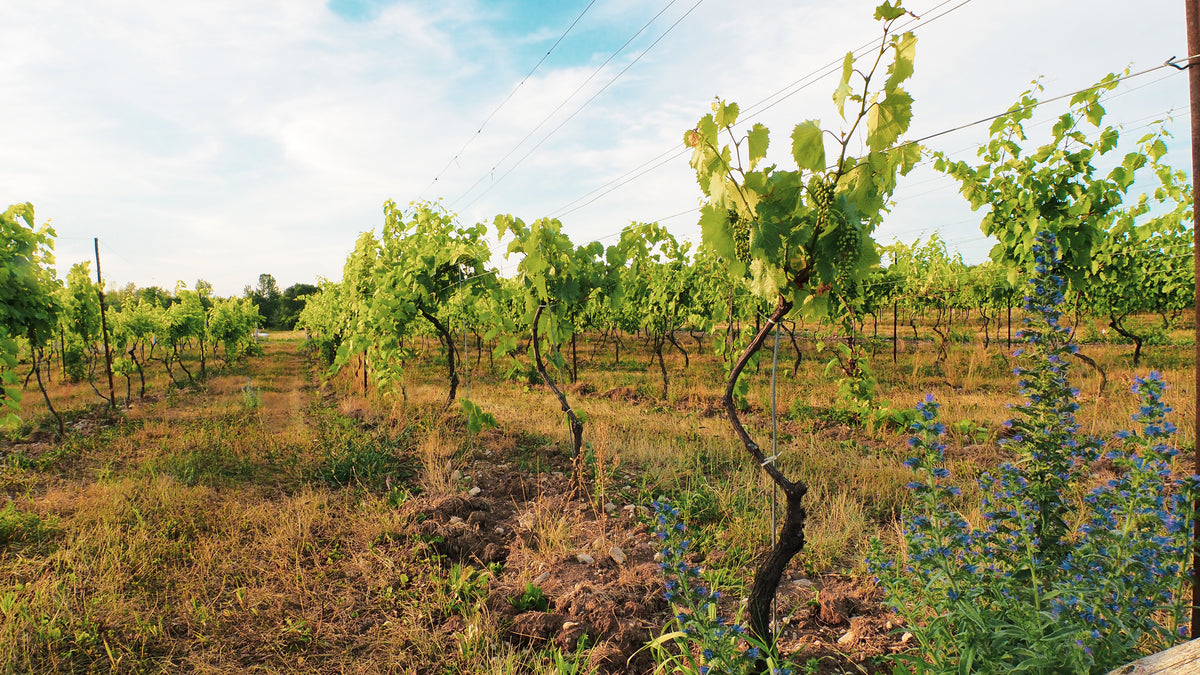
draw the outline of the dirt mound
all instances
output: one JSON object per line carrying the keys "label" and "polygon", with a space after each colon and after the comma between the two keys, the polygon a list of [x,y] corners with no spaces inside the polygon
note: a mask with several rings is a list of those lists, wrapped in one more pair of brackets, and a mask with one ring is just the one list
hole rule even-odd
{"label": "dirt mound", "polygon": [[637,402],[645,399],[633,386],[623,386],[610,389],[600,394],[600,397],[615,401]]}
{"label": "dirt mound", "polygon": [[707,396],[696,394],[690,394],[685,398],[680,400],[676,407],[680,412],[691,413],[695,413],[701,417],[708,418],[723,416],[726,412],[719,396]]}
{"label": "dirt mound", "polygon": [[590,383],[580,381],[566,386],[565,389],[566,393],[569,394],[584,396],[593,394],[596,390]]}
{"label": "dirt mound", "polygon": [[433,549],[437,554],[453,562],[486,565],[492,563],[502,563],[508,558],[508,547],[503,536],[503,528],[496,529],[497,518],[492,500],[477,499],[456,495],[439,500],[422,513],[427,517],[417,527],[417,532]]}

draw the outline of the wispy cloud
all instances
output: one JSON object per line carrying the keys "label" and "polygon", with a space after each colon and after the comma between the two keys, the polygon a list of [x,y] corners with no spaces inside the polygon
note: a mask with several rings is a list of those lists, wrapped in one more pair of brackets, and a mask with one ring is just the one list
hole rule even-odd
{"label": "wispy cloud", "polygon": [[[10,202],[29,200],[58,226],[60,267],[90,256],[91,236],[100,236],[109,278],[145,284],[209,278],[221,294],[237,293],[262,272],[273,273],[284,286],[320,275],[336,277],[357,233],[380,225],[382,201],[415,199],[584,6],[555,8],[568,19],[553,23],[522,5],[479,1],[327,3],[321,0],[260,2],[138,3],[109,0],[94,3],[28,2],[5,8],[6,47],[0,54],[0,87],[7,99],[0,113],[0,196]],[[749,105],[877,35],[869,2],[769,0],[741,10],[707,0],[627,72],[499,183],[502,174],[695,3],[681,0],[504,163],[496,163],[586,79],[595,67],[666,3],[600,0],[566,40],[560,58],[548,59],[426,196],[443,197],[468,221],[486,220],[503,211],[534,219],[547,214],[674,146],[717,95]],[[917,100],[916,130],[931,131],[1004,108],[1030,79],[1043,73],[1052,92],[1082,85],[1130,62],[1142,67],[1183,52],[1181,10],[1166,0],[1078,4],[1017,0],[999,6],[976,0],[921,31],[916,76],[910,85]],[[683,158],[592,204],[564,221],[570,234],[582,239],[615,233],[631,220],[653,220],[695,206],[699,195]],[[907,232],[951,222],[965,238],[978,232],[950,186],[934,198],[925,196],[897,209],[889,232]],[[809,117],[835,121],[826,79],[763,114],[778,144],[772,158],[784,164],[790,125]],[[1146,89],[1111,106],[1115,122],[1187,102],[1182,78]],[[694,233],[693,218],[668,222],[680,234]],[[951,147],[970,147],[970,134],[947,140]]]}

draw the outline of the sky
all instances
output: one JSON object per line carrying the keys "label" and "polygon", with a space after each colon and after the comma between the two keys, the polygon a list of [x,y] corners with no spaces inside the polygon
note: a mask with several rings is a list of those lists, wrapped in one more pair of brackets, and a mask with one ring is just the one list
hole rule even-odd
{"label": "sky", "polygon": [[[0,203],[33,202],[39,224],[48,220],[55,230],[59,274],[91,256],[96,237],[108,285],[173,286],[203,278],[221,295],[237,295],[267,272],[281,287],[338,278],[359,233],[382,226],[384,201],[440,200],[467,225],[507,213],[523,218],[559,217],[572,240],[613,243],[628,223],[659,221],[677,236],[698,242],[697,211],[702,196],[682,148],[682,134],[708,112],[715,97],[737,102],[773,132],[770,160],[787,169],[790,128],[810,118],[836,130],[841,123],[831,99],[836,76],[814,77],[881,34],[871,3],[858,0],[572,0],[559,2],[504,0],[212,0],[204,3],[46,0],[0,3],[6,39],[0,54]],[[911,0],[917,49],[914,77],[905,85],[916,101],[908,139],[921,137],[1002,112],[1038,79],[1047,98],[1086,87],[1110,72],[1147,70],[1186,53],[1183,0]],[[903,180],[876,241],[912,241],[936,232],[969,262],[983,261],[990,246],[953,181],[924,164]],[[1130,148],[1151,122],[1171,116],[1169,161],[1190,174],[1187,75],[1170,67],[1124,81],[1105,101],[1109,124],[1119,124]],[[986,124],[937,137],[926,144],[969,162],[986,136]],[[1028,129],[1033,144],[1063,108],[1050,105],[1038,110]],[[515,268],[497,245],[495,263],[505,272]]]}

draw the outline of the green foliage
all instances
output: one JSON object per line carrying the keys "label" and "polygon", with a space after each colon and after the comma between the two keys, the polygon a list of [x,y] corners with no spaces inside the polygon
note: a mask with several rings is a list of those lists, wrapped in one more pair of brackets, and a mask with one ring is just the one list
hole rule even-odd
{"label": "green foliage", "polygon": [[[701,224],[705,244],[717,252],[729,265],[736,278],[748,274],[751,291],[769,301],[780,295],[817,316],[826,310],[829,295],[849,297],[866,272],[879,262],[870,233],[880,221],[898,174],[906,173],[920,155],[916,145],[895,143],[908,124],[912,100],[900,85],[911,74],[914,37],[909,33],[885,39],[873,65],[865,72],[855,69],[849,57],[834,98],[850,127],[839,133],[825,132],[816,120],[799,123],[792,132],[792,157],[798,169],[791,172],[760,164],[760,153],[767,143],[767,130],[756,126],[752,144],[749,135],[731,146],[720,143],[722,133],[736,139],[737,105],[715,102],[712,111],[685,135],[685,143],[694,149],[691,160],[700,186],[709,199],[702,209]],[[861,158],[847,157],[848,146],[857,140],[861,123],[869,153]],[[879,88],[876,72],[888,51],[892,54],[890,78]],[[824,140],[827,133],[837,140],[837,160],[829,166]],[[748,228],[748,255],[738,256],[736,245],[740,228]],[[857,104],[850,118],[844,116],[846,102]],[[850,86],[855,76],[861,80],[861,88],[851,94]],[[748,162],[742,164],[742,143],[750,150]]]}
{"label": "green foliage", "polygon": [[991,140],[978,151],[984,163],[973,167],[964,162],[952,162],[942,153],[935,153],[935,168],[954,177],[973,208],[989,207],[980,225],[984,234],[999,239],[990,256],[1008,268],[1010,283],[1015,284],[1020,271],[1031,268],[1037,232],[1052,232],[1064,254],[1064,273],[1072,288],[1080,286],[1091,268],[1091,254],[1103,237],[1103,221],[1119,205],[1134,182],[1136,171],[1147,163],[1145,154],[1131,151],[1107,176],[1101,176],[1095,160],[1117,148],[1118,129],[1100,126],[1105,112],[1098,98],[1118,85],[1116,75],[1110,74],[1090,89],[1072,98],[1069,110],[1058,118],[1046,143],[1029,152],[1020,145],[1027,140],[1024,123],[1030,119],[1042,86],[1026,91],[1007,113],[994,121],[990,129]]}
{"label": "green foliage", "polygon": [[216,299],[208,311],[207,337],[215,345],[220,344],[224,349],[223,359],[227,363],[231,363],[247,353],[254,343],[253,334],[262,319],[256,306],[247,298]]}
{"label": "green foliage", "polygon": [[83,345],[90,350],[101,336],[101,319],[99,299],[100,286],[92,281],[89,262],[81,262],[72,266],[68,274],[64,305],[63,322],[71,335],[80,340]]}
{"label": "green foliage", "polygon": [[327,280],[320,280],[319,292],[304,297],[304,306],[300,313],[296,326],[306,331],[309,343],[314,346],[324,365],[332,366],[337,357],[339,348],[347,330],[346,304],[343,300],[344,286]]}
{"label": "green foliage", "polygon": [[55,520],[47,520],[34,513],[25,513],[18,510],[13,502],[9,501],[0,511],[0,550],[18,543],[35,543],[47,540],[55,535],[59,531]]}
{"label": "green foliage", "polygon": [[697,269],[689,262],[689,244],[680,245],[673,236],[657,223],[645,224],[634,223],[624,229],[618,247],[621,256],[626,262],[621,284],[622,306],[633,315],[632,323],[652,337],[652,347],[659,359],[663,378],[663,399],[668,397],[668,379],[663,357],[664,343],[673,337],[674,332],[681,329],[690,317],[688,308],[692,305],[693,287]]}
{"label": "green foliage", "polygon": [[460,401],[466,420],[468,430],[473,434],[477,434],[486,428],[495,428],[498,424],[496,419],[493,414],[485,412],[476,404],[471,400],[463,397]]}
{"label": "green foliage", "polygon": [[18,338],[26,338],[36,349],[53,338],[63,306],[56,290],[60,287],[50,266],[54,261],[52,253],[54,232],[49,226],[35,227],[34,209],[30,202],[11,206],[0,215],[0,298],[0,426],[13,428],[20,423],[21,388],[17,374]]}
{"label": "green foliage", "polygon": [[1143,194],[1133,203],[1111,212],[1093,254],[1086,295],[1097,311],[1109,318],[1110,327],[1136,344],[1132,362],[1136,368],[1140,359],[1142,343],[1151,343],[1149,333],[1136,333],[1127,320],[1132,314],[1147,312],[1165,314],[1177,312],[1194,306],[1195,290],[1195,267],[1193,257],[1193,232],[1188,226],[1193,220],[1192,188],[1185,174],[1161,163],[1161,148],[1165,147],[1160,134],[1148,134],[1141,139],[1142,153],[1150,159],[1148,166],[1154,172],[1159,184],[1151,195]]}
{"label": "green foliage", "polygon": [[[793,312],[816,318],[834,317],[851,330],[861,309],[862,284],[880,264],[877,248],[870,235],[882,220],[899,175],[906,174],[921,156],[918,145],[897,142],[910,123],[913,98],[900,86],[911,76],[915,42],[912,33],[890,34],[892,23],[905,13],[901,6],[884,3],[875,14],[884,24],[884,36],[871,64],[857,69],[852,55],[847,57],[833,99],[846,126],[837,132],[826,132],[817,120],[798,123],[791,134],[794,171],[763,164],[770,135],[759,125],[744,135],[736,129],[739,107],[718,100],[683,140],[693,150],[690,162],[705,198],[699,223],[704,244],[726,264],[736,286],[744,286],[755,300],[775,305],[767,321],[743,348],[727,378],[724,399],[728,408],[745,395],[739,378],[759,351],[772,327]],[[759,569],[749,603],[751,631],[762,641],[771,641],[768,612],[785,564],[803,545],[804,514],[800,503],[808,488],[787,478],[754,441],[734,412],[730,424],[749,455],[786,495],[785,535],[778,540],[770,564]],[[848,383],[846,395],[852,398],[869,397],[873,379],[852,343],[837,358]],[[869,152],[858,158],[849,155],[851,147],[865,146]],[[824,145],[827,133],[834,139],[832,156]],[[886,81],[880,82],[884,61],[888,63]]]}
{"label": "green foliage", "polygon": [[889,270],[903,280],[903,291],[904,305],[914,311],[933,310],[935,319],[932,329],[935,333],[939,364],[949,357],[948,337],[943,327],[947,311],[954,307],[962,289],[968,287],[968,269],[959,254],[950,255],[945,242],[935,232],[923,245],[919,239],[910,246],[896,242],[883,250],[890,259]]}
{"label": "green foliage", "polygon": [[619,295],[618,285],[625,257],[618,247],[604,248],[598,241],[576,247],[562,231],[559,220],[542,218],[528,225],[511,215],[498,215],[495,222],[500,238],[510,234],[514,236],[507,249],[508,257],[515,253],[524,255],[518,266],[518,283],[524,306],[521,323],[531,329],[534,364],[542,378],[558,398],[571,430],[576,480],[581,479],[583,418],[571,406],[546,369],[541,350],[541,338],[545,337],[550,347],[548,359],[561,373],[567,367],[559,348],[576,332],[583,310],[594,294],[613,302]]}
{"label": "green foliage", "polygon": [[914,503],[903,511],[906,554],[894,562],[885,558],[876,539],[869,563],[920,649],[901,659],[920,673],[1102,673],[1136,659],[1142,650],[1161,650],[1180,640],[1186,631],[1189,591],[1187,579],[1196,478],[1175,479],[1171,466],[1177,451],[1169,442],[1175,427],[1164,417],[1171,411],[1161,402],[1165,385],[1155,372],[1134,382],[1143,404],[1133,419],[1142,425],[1141,431],[1117,432],[1104,455],[1118,468],[1118,477],[1080,498],[1091,476],[1091,465],[1103,449],[1095,438],[1081,437],[1074,416],[1077,393],[1068,384],[1069,330],[1058,324],[1065,281],[1051,235],[1044,235],[1032,250],[1036,267],[1026,308],[1032,315],[1022,335],[1028,346],[1017,372],[1026,402],[1015,407],[1018,416],[1007,424],[1016,433],[1006,442],[1017,460],[981,477],[983,525],[971,526],[958,510],[962,492],[950,482],[940,436],[946,432],[931,396],[917,408],[922,418],[913,425],[915,455],[905,463],[916,471]]}
{"label": "green foliage", "polygon": [[517,612],[533,611],[546,612],[549,608],[549,598],[545,596],[541,588],[531,583],[527,582],[524,592],[519,596],[507,599]]}

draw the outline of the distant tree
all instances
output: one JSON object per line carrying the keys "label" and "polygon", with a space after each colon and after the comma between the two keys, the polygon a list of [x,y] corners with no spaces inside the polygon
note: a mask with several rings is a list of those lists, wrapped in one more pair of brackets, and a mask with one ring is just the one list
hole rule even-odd
{"label": "distant tree", "polygon": [[279,302],[279,318],[276,327],[283,330],[293,330],[305,305],[304,296],[319,293],[321,289],[316,285],[304,283],[297,283],[285,289]]}
{"label": "distant tree", "polygon": [[174,302],[174,298],[171,293],[157,286],[152,286],[136,290],[138,295],[143,301],[156,307],[167,308]]}
{"label": "distant tree", "polygon": [[245,286],[245,296],[251,300],[262,317],[266,326],[272,328],[277,328],[280,324],[280,312],[282,295],[279,290],[277,282],[272,274],[259,274],[257,287]]}
{"label": "distant tree", "polygon": [[281,294],[279,290],[278,285],[272,274],[259,274],[257,292],[261,297],[271,300],[279,298]]}
{"label": "distant tree", "polygon": [[201,278],[196,281],[194,289],[206,311],[213,307],[214,291],[212,283]]}
{"label": "distant tree", "polygon": [[133,282],[129,282],[120,287],[110,284],[105,292],[105,297],[107,306],[114,311],[122,311],[125,307],[136,303],[139,296],[137,287]]}

